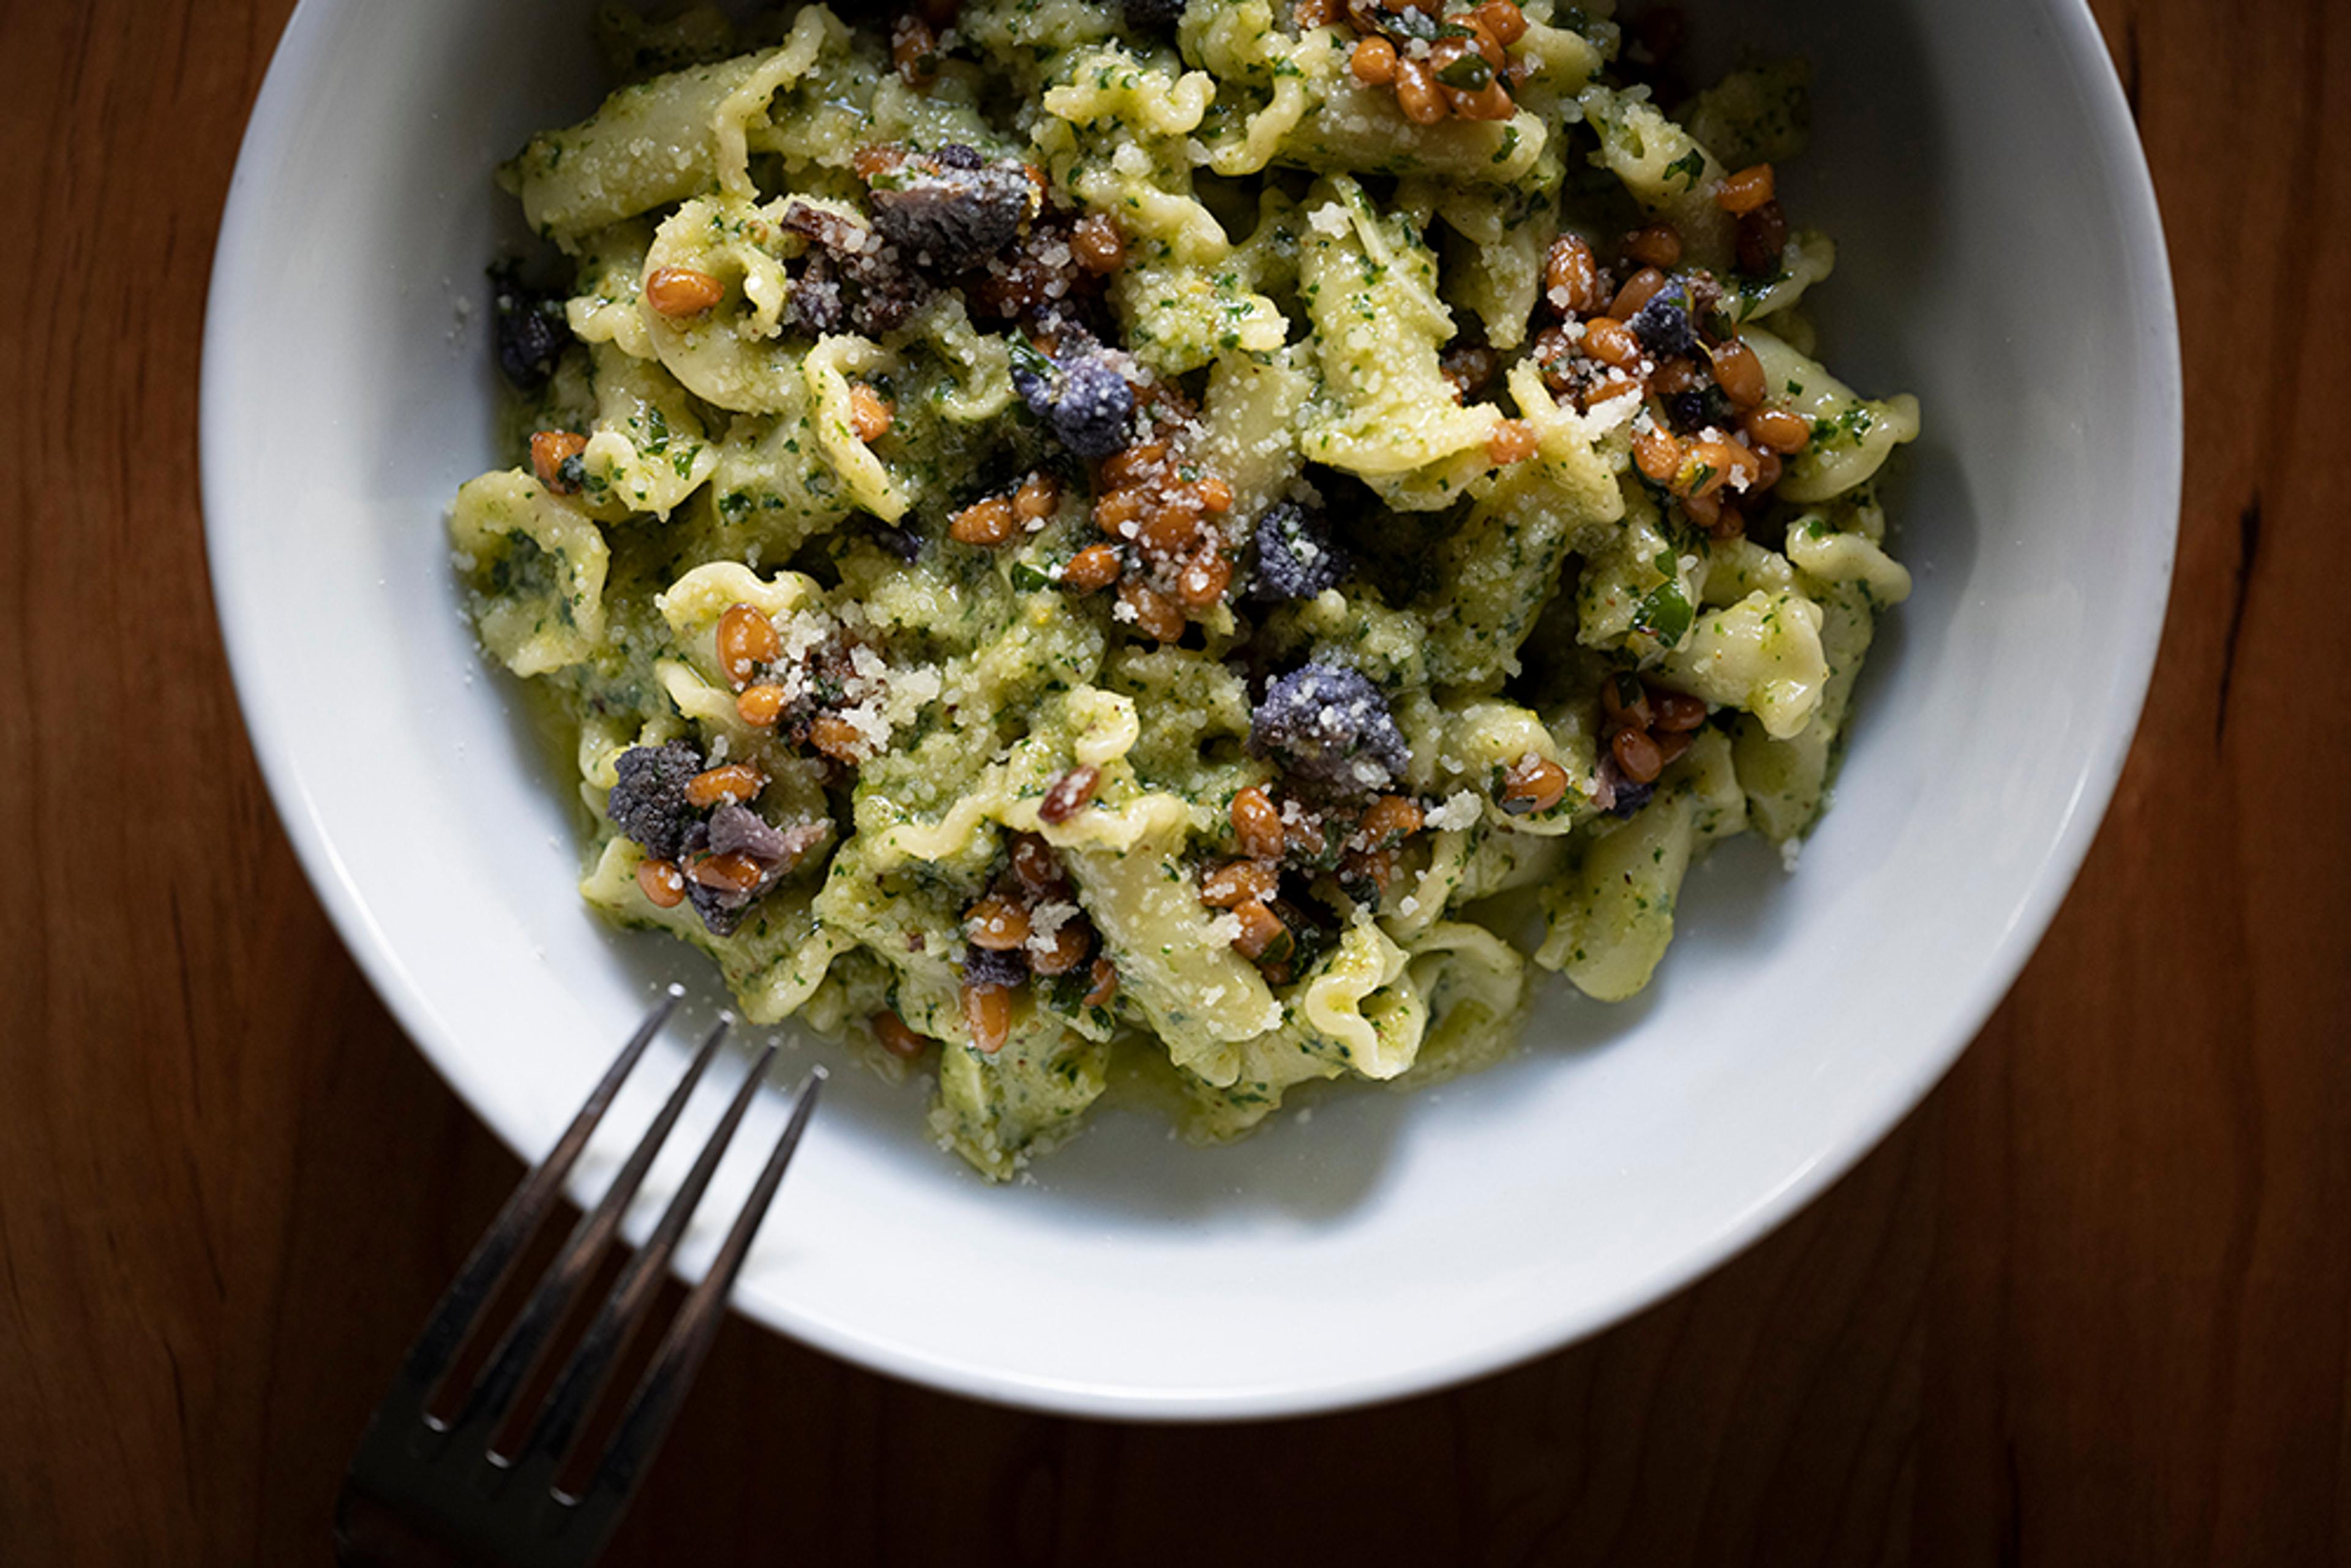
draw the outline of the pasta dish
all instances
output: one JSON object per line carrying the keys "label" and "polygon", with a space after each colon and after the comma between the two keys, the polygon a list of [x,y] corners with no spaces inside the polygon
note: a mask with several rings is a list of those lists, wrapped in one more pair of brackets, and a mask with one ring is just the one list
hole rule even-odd
{"label": "pasta dish", "polygon": [[1776,182],[1808,128],[1802,64],[1754,65],[1692,95],[1675,86],[1672,40],[1545,1],[932,0],[876,24],[811,4],[738,26],[706,5],[649,21],[611,4],[596,23],[621,84],[590,120],[535,137],[502,173],[545,251],[496,271],[496,353],[515,394],[512,465],[465,484],[450,519],[457,570],[483,643],[551,716],[591,824],[581,893],[614,922],[667,931],[707,952],[751,1021],[805,1020],[896,1074],[935,1071],[937,1138],[997,1179],[1071,1134],[1113,1081],[1164,1102],[1190,1137],[1236,1136],[1311,1080],[1429,1081],[1507,1050],[1536,969],[1610,1002],[1645,988],[1670,942],[1684,873],[1712,843],[1751,831],[1792,852],[1823,806],[1875,618],[1910,590],[1885,547],[1880,468],[1919,428],[1911,398],[1864,398],[1823,368],[1807,301],[1835,259],[1827,236],[1790,224]]}

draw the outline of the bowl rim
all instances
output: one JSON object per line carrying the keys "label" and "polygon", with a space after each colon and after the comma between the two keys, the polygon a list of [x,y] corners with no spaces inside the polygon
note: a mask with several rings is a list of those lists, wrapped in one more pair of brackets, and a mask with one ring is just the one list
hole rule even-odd
{"label": "bowl rim", "polygon": [[[2163,459],[2147,487],[2168,522],[2159,560],[2144,590],[2149,611],[2130,631],[2116,665],[2120,675],[2114,712],[2085,753],[2062,823],[1968,997],[1907,1072],[1890,1078],[1867,1113],[1792,1178],[1733,1213],[1705,1243],[1569,1311],[1531,1312],[1520,1332],[1386,1374],[1199,1394],[1020,1376],[861,1336],[847,1324],[738,1292],[730,1304],[747,1319],[878,1372],[994,1404],[1073,1416],[1176,1422],[1303,1416],[1398,1400],[1514,1367],[1600,1333],[1708,1275],[1783,1224],[1874,1150],[1942,1079],[2008,993],[2071,889],[2111,801],[2142,716],[2165,623],[2177,554],[2184,458],[2184,397],[2175,291],[2159,207],[2134,116],[2087,0],[2039,0],[2067,67],[2082,88],[2100,172],[2111,184],[2134,319],[2151,330],[2135,429],[2156,439]],[[324,56],[328,14],[352,0],[299,0],[277,43],[244,133],[211,262],[200,370],[199,465],[209,579],[237,702],[268,794],[304,871],[340,937],[386,1008],[444,1082],[527,1165],[536,1158],[520,1119],[500,1107],[421,984],[394,950],[324,827],[291,735],[292,717],[274,709],[263,678],[262,618],[234,560],[228,517],[235,515],[225,347],[237,292],[260,244],[253,235],[267,196],[254,171],[291,131],[299,89]]]}

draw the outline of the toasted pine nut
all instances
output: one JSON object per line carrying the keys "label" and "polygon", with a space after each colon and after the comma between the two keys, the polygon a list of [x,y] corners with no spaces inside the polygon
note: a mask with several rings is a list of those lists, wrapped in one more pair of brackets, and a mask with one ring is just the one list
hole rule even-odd
{"label": "toasted pine nut", "polygon": [[540,484],[549,490],[562,494],[575,494],[581,486],[563,474],[563,465],[584,451],[587,442],[585,435],[565,431],[539,431],[531,435],[529,445],[533,470]]}
{"label": "toasted pine nut", "polygon": [[1742,492],[1752,487],[1761,471],[1761,464],[1753,450],[1729,440],[1703,440],[1691,444],[1678,485],[1686,487],[1687,493],[1710,495],[1727,486],[1733,491]]}
{"label": "toasted pine nut", "polygon": [[1755,407],[1762,402],[1768,387],[1760,360],[1744,342],[1733,337],[1716,346],[1711,351],[1713,372],[1718,385],[1734,406],[1743,410]]}
{"label": "toasted pine nut", "polygon": [[1092,518],[1099,531],[1111,538],[1134,539],[1144,509],[1144,497],[1137,486],[1105,491],[1098,496],[1092,510]]}
{"label": "toasted pine nut", "polygon": [[1067,973],[1075,968],[1091,954],[1094,944],[1094,932],[1090,923],[1081,916],[1065,920],[1047,939],[1045,948],[1041,952],[1033,939],[1029,950],[1029,965],[1035,973],[1050,977]]}
{"label": "toasted pine nut", "polygon": [[1433,124],[1447,117],[1448,106],[1444,91],[1436,81],[1428,67],[1420,61],[1407,58],[1398,60],[1395,85],[1399,106],[1406,119],[1416,124]]}
{"label": "toasted pine nut", "polygon": [[1398,57],[1395,47],[1386,37],[1374,34],[1360,38],[1350,54],[1350,68],[1355,78],[1364,85],[1372,87],[1387,86],[1395,78]]}
{"label": "toasted pine nut", "polygon": [[1196,493],[1187,488],[1165,496],[1155,507],[1149,508],[1138,533],[1138,541],[1146,553],[1162,558],[1186,553],[1200,534],[1204,510]]}
{"label": "toasted pine nut", "polygon": [[747,763],[733,763],[712,768],[696,775],[687,782],[684,793],[688,803],[699,809],[707,809],[723,803],[742,804],[756,798],[767,785],[767,779]]}
{"label": "toasted pine nut", "polygon": [[1551,810],[1565,797],[1569,781],[1567,772],[1557,762],[1533,756],[1510,767],[1505,772],[1500,803],[1506,813],[1512,815],[1531,815]]}
{"label": "toasted pine nut", "polygon": [[1029,475],[1018,488],[1013,498],[1014,514],[1023,522],[1038,521],[1050,517],[1058,509],[1061,498],[1061,485],[1053,476],[1040,471]]}
{"label": "toasted pine nut", "polygon": [[1374,847],[1386,848],[1420,829],[1425,820],[1421,808],[1404,797],[1390,795],[1376,800],[1365,812],[1359,829],[1359,834]]}
{"label": "toasted pine nut", "polygon": [[684,879],[677,865],[671,861],[649,858],[640,862],[635,873],[636,882],[644,897],[656,907],[665,909],[675,907],[686,898]]}
{"label": "toasted pine nut", "polygon": [[1609,378],[1582,395],[1581,406],[1585,413],[1627,393],[1638,393],[1644,390],[1644,384],[1639,379],[1625,374],[1618,374]]}
{"label": "toasted pine nut", "polygon": [[1090,1008],[1105,1008],[1115,998],[1119,987],[1116,967],[1107,956],[1096,956],[1090,971],[1091,987],[1083,998],[1084,1005]]}
{"label": "toasted pine nut", "polygon": [[1032,900],[1058,899],[1068,893],[1068,883],[1056,852],[1041,836],[1029,833],[1015,833],[1010,840],[1010,867],[1014,879]]}
{"label": "toasted pine nut", "polygon": [[1532,425],[1525,420],[1506,419],[1497,423],[1487,441],[1487,454],[1490,462],[1498,465],[1508,465],[1526,461],[1536,455],[1539,444]]}
{"label": "toasted pine nut", "polygon": [[1119,589],[1119,601],[1127,607],[1134,625],[1146,635],[1161,643],[1174,642],[1183,635],[1185,619],[1174,602],[1142,583],[1131,579],[1122,582]]}
{"label": "toasted pine nut", "polygon": [[852,167],[858,178],[868,183],[899,167],[904,162],[905,152],[904,147],[892,143],[867,143],[858,147],[852,154]]}
{"label": "toasted pine nut", "polygon": [[865,382],[856,382],[850,384],[851,424],[852,432],[861,443],[870,444],[878,439],[891,428],[894,418],[894,405]]}
{"label": "toasted pine nut", "polygon": [[716,277],[695,269],[672,267],[656,269],[643,283],[643,298],[657,313],[673,319],[702,314],[717,305],[725,298],[725,287]]}
{"label": "toasted pine nut", "polygon": [[935,78],[938,39],[935,31],[919,16],[908,14],[900,17],[892,32],[892,56],[893,67],[905,85],[918,89],[928,87]]}
{"label": "toasted pine nut", "polygon": [[1060,580],[1062,586],[1082,592],[1095,591],[1116,581],[1123,570],[1116,550],[1107,544],[1096,544],[1079,550],[1064,567]]}
{"label": "toasted pine nut", "polygon": [[1805,450],[1811,439],[1811,424],[1803,417],[1789,410],[1775,408],[1757,408],[1747,413],[1742,423],[1745,432],[1758,445],[1784,455],[1792,455]]}
{"label": "toasted pine nut", "polygon": [[1092,764],[1081,764],[1060,775],[1047,791],[1038,809],[1040,821],[1056,826],[1065,822],[1092,802],[1100,783],[1102,770]]}
{"label": "toasted pine nut", "polygon": [[1152,442],[1129,446],[1102,460],[1097,473],[1098,486],[1102,492],[1134,487],[1151,476],[1167,455],[1165,443]]}
{"label": "toasted pine nut", "polygon": [[1477,19],[1498,42],[1506,47],[1517,42],[1527,31],[1527,23],[1520,7],[1510,0],[1486,0],[1472,12]]}
{"label": "toasted pine nut", "polygon": [[1634,275],[1622,287],[1609,308],[1609,315],[1621,321],[1627,321],[1656,294],[1666,287],[1667,280],[1664,272],[1654,266],[1646,266]]}
{"label": "toasted pine nut", "polygon": [[1775,197],[1775,178],[1772,165],[1767,162],[1754,165],[1726,177],[1718,187],[1714,200],[1721,209],[1742,217]]}
{"label": "toasted pine nut", "polygon": [[895,1056],[909,1059],[919,1057],[931,1043],[926,1038],[914,1031],[893,1011],[885,1010],[873,1016],[872,1023],[877,1040],[884,1050]]}
{"label": "toasted pine nut", "polygon": [[1644,729],[1626,728],[1616,731],[1610,740],[1611,750],[1619,768],[1636,784],[1653,783],[1662,769],[1663,760],[1656,744]]}
{"label": "toasted pine nut", "polygon": [[1264,902],[1252,901],[1237,906],[1233,912],[1240,922],[1240,934],[1233,939],[1232,947],[1245,957],[1254,959],[1263,955],[1279,940],[1287,936],[1287,927]]}
{"label": "toasted pine nut", "polygon": [[1646,687],[1635,676],[1621,672],[1605,677],[1601,683],[1600,695],[1603,711],[1610,727],[1648,728],[1653,721],[1653,710]]}
{"label": "toasted pine nut", "polygon": [[949,524],[949,536],[957,542],[986,548],[999,547],[1010,539],[1019,528],[1012,502],[1006,497],[992,497],[971,505],[954,516]]}
{"label": "toasted pine nut", "polygon": [[1105,276],[1117,270],[1124,264],[1127,255],[1126,240],[1116,218],[1105,214],[1092,214],[1077,222],[1071,240],[1071,252],[1083,268],[1094,276]]}
{"label": "toasted pine nut", "polygon": [[972,945],[994,951],[1007,951],[1023,946],[1030,933],[1030,922],[1028,913],[1021,905],[1001,895],[988,894],[967,910],[964,922],[966,933]]}
{"label": "toasted pine nut", "polygon": [[697,856],[685,869],[685,875],[697,883],[723,892],[745,893],[757,886],[763,876],[759,865],[745,853],[735,852],[724,854]]}
{"label": "toasted pine nut", "polygon": [[1787,223],[1780,204],[1773,198],[1740,217],[1736,245],[1739,270],[1750,276],[1768,277],[1780,271],[1787,236]]}
{"label": "toasted pine nut", "polygon": [[1547,301],[1563,314],[1583,315],[1600,309],[1604,303],[1597,262],[1588,244],[1573,234],[1562,234],[1554,240],[1546,256],[1544,277]]}
{"label": "toasted pine nut", "polygon": [[1690,357],[1676,356],[1663,361],[1649,379],[1650,389],[1661,397],[1669,398],[1682,392],[1701,389],[1710,379]]}
{"label": "toasted pine nut", "polygon": [[1209,870],[1201,878],[1199,889],[1200,903],[1212,907],[1230,908],[1245,903],[1270,900],[1278,889],[1278,870],[1271,862],[1241,860]]}
{"label": "toasted pine nut", "polygon": [[759,684],[746,688],[737,699],[737,716],[747,725],[759,728],[770,727],[778,721],[787,699],[785,688],[773,684]]}
{"label": "toasted pine nut", "polygon": [[1179,602],[1188,610],[1198,611],[1209,608],[1223,599],[1231,580],[1233,568],[1216,543],[1211,542],[1184,565],[1177,577],[1176,596]]}
{"label": "toasted pine nut", "polygon": [[1262,787],[1248,786],[1236,792],[1228,811],[1239,847],[1244,854],[1259,860],[1276,860],[1282,854],[1286,841],[1280,813]]}
{"label": "toasted pine nut", "polygon": [[1641,346],[1631,331],[1621,320],[1610,316],[1599,316],[1586,322],[1583,341],[1584,351],[1593,358],[1620,369],[1637,363],[1643,356]]}
{"label": "toasted pine nut", "polygon": [[1517,113],[1517,106],[1501,78],[1498,76],[1482,89],[1468,93],[1447,89],[1447,98],[1452,111],[1461,119],[1476,121],[1498,121],[1510,119]]}
{"label": "toasted pine nut", "polygon": [[737,602],[723,612],[716,634],[716,650],[721,671],[737,691],[748,685],[759,665],[775,661],[781,653],[781,640],[773,623],[765,613],[750,604]]}
{"label": "toasted pine nut", "polygon": [[964,1019],[977,1048],[984,1054],[994,1055],[1008,1040],[1011,1017],[1011,998],[1009,988],[998,986],[977,986],[967,982],[962,987],[960,998]]}
{"label": "toasted pine nut", "polygon": [[[1722,524],[1724,507],[1719,492],[1709,490],[1681,495],[1681,503],[1691,520],[1712,535],[1718,535]],[[1677,493],[1681,490],[1678,477],[1675,487]]]}
{"label": "toasted pine nut", "polygon": [[854,726],[836,715],[821,715],[810,723],[808,740],[820,753],[843,763],[854,763],[862,758],[864,737]]}
{"label": "toasted pine nut", "polygon": [[1683,252],[1683,242],[1677,230],[1668,224],[1657,224],[1643,228],[1627,236],[1625,246],[1627,255],[1644,266],[1669,271],[1679,264]]}
{"label": "toasted pine nut", "polygon": [[1473,10],[1458,18],[1458,24],[1467,26],[1474,36],[1474,44],[1479,55],[1487,63],[1498,81],[1509,62],[1501,41],[1487,25],[1485,19]]}
{"label": "toasted pine nut", "polygon": [[1667,484],[1681,467],[1683,457],[1682,444],[1677,437],[1664,427],[1652,422],[1645,428],[1635,428],[1632,438],[1634,461],[1643,476],[1656,484]]}
{"label": "toasted pine nut", "polygon": [[1204,509],[1212,514],[1222,514],[1229,509],[1234,500],[1234,494],[1229,482],[1220,476],[1210,476],[1196,482],[1195,488]]}
{"label": "toasted pine nut", "polygon": [[1708,716],[1708,705],[1703,699],[1689,694],[1673,691],[1657,691],[1653,697],[1655,717],[1649,727],[1654,731],[1678,733],[1695,730],[1705,723]]}

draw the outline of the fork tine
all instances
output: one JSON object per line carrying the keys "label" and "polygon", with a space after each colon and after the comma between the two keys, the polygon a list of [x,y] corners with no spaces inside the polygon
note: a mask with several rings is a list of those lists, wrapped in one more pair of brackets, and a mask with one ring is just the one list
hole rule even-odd
{"label": "fork tine", "polygon": [[723,1018],[713,1029],[599,1204],[577,1223],[559,1253],[514,1322],[506,1332],[449,1431],[452,1436],[495,1426],[502,1421],[548,1335],[559,1321],[583,1280],[590,1273],[695,1089],[728,1032],[729,1023]]}
{"label": "fork tine", "polygon": [[631,1402],[581,1500],[606,1511],[614,1521],[632,1493],[643,1464],[659,1445],[708,1352],[724,1316],[723,1308],[800,1140],[827,1075],[821,1066],[813,1069],[800,1084],[791,1114],[750,1195],[708,1270],[681,1308],[631,1398]]}
{"label": "fork tine", "polygon": [[537,1229],[580,1155],[628,1076],[676,1006],[682,992],[674,988],[651,1009],[548,1155],[525,1178],[499,1212],[413,1343],[401,1372],[401,1385],[421,1407],[428,1399],[519,1248]]}
{"label": "fork tine", "polygon": [[650,1236],[627,1266],[569,1360],[513,1465],[518,1469],[540,1460],[559,1466],[580,1421],[598,1393],[613,1360],[642,1319],[691,1216],[751,1102],[762,1085],[778,1048],[770,1044],[745,1077],[714,1132]]}

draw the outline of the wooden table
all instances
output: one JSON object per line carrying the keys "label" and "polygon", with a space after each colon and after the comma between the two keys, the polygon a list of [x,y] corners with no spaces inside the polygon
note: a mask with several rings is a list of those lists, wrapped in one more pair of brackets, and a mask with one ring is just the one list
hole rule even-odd
{"label": "wooden table", "polygon": [[[2099,15],[2140,115],[2171,234],[2186,340],[2191,451],[2171,620],[2137,747],[2077,889],[2010,999],[1944,1086],[1828,1197],[1712,1279],[1597,1340],[1471,1386],[1366,1413],[1272,1427],[1152,1430],[1008,1414],[890,1382],[732,1324],[614,1558],[677,1564],[784,1555],[803,1563],[1364,1562],[2283,1563],[2351,1560],[2351,629],[2339,372],[2351,366],[2351,15],[2325,1],[2099,0]],[[0,8],[0,164],[23,238],[0,353],[0,427],[16,432],[0,515],[0,814],[15,837],[0,933],[0,1562],[315,1563],[351,1438],[415,1324],[517,1171],[388,1020],[327,926],[271,814],[241,730],[204,587],[194,453],[199,331],[210,246],[241,129],[289,0],[29,0]]]}

